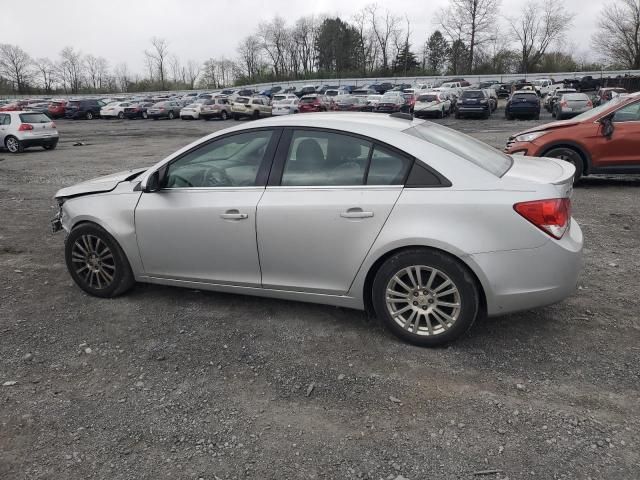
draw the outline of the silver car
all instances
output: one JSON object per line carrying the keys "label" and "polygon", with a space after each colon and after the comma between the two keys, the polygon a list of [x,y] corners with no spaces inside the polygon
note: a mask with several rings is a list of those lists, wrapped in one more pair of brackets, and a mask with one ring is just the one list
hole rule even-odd
{"label": "silver car", "polygon": [[554,105],[552,116],[559,120],[573,117],[592,109],[593,105],[591,98],[587,94],[581,93],[565,93],[560,96],[559,100]]}
{"label": "silver car", "polygon": [[56,148],[59,138],[57,127],[50,117],[43,113],[30,111],[8,111],[4,112],[0,112],[0,146],[4,147],[11,153],[19,153],[23,152],[25,148],[34,147],[42,147],[46,150],[52,150]]}
{"label": "silver car", "polygon": [[561,160],[509,156],[454,130],[402,114],[322,113],[280,116],[240,125],[211,134],[177,151],[150,168],[118,173],[62,189],[56,195],[61,210],[52,221],[54,230],[66,230],[65,257],[70,274],[81,289],[95,296],[114,297],[143,282],[312,302],[366,310],[376,314],[393,333],[411,343],[428,347],[450,342],[468,330],[476,318],[485,315],[499,315],[558,302],[573,293],[581,265],[582,232],[571,216],[570,202],[574,166]]}

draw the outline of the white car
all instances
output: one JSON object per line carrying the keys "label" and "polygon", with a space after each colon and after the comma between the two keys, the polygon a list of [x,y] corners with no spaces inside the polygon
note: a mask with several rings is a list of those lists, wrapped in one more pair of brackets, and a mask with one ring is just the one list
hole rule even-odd
{"label": "white car", "polygon": [[28,111],[8,111],[6,112],[0,112],[0,145],[7,149],[11,153],[19,153],[23,152],[25,148],[40,146],[47,150],[52,150],[56,148],[59,138],[58,130],[54,122],[44,113]]}
{"label": "white car", "polygon": [[124,109],[133,105],[129,102],[112,102],[101,108],[100,113],[101,118],[116,118],[123,119],[125,116]]}
{"label": "white car", "polygon": [[196,120],[200,118],[200,114],[204,105],[212,101],[204,98],[203,99],[197,100],[191,103],[184,107],[180,111],[180,117],[182,120],[191,119]]}
{"label": "white car", "polygon": [[366,102],[367,108],[364,110],[371,111],[377,106],[381,99],[383,95],[379,94],[371,94],[366,97]]}
{"label": "white car", "polygon": [[451,107],[451,101],[449,95],[443,92],[435,91],[424,93],[418,95],[414,107],[414,116],[421,118],[432,116],[443,118],[450,113]]}
{"label": "white car", "polygon": [[299,113],[298,104],[299,106],[299,98],[294,95],[291,96],[287,95],[287,97],[279,100],[274,99],[272,101],[272,115],[276,116],[281,115],[295,114]]}

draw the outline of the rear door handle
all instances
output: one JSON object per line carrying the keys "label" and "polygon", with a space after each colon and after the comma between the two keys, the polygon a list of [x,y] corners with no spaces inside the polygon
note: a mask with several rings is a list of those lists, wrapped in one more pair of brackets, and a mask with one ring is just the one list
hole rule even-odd
{"label": "rear door handle", "polygon": [[355,219],[362,218],[369,218],[374,216],[373,212],[364,211],[360,208],[351,208],[346,211],[339,214],[343,218]]}
{"label": "rear door handle", "polygon": [[248,218],[248,214],[241,213],[237,210],[229,210],[219,216],[224,219],[229,220],[239,220],[246,219]]}

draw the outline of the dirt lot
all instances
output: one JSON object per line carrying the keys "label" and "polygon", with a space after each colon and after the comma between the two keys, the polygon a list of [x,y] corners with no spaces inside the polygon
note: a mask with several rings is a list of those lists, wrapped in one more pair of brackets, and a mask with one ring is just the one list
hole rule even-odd
{"label": "dirt lot", "polygon": [[[351,479],[639,479],[640,470],[640,177],[587,178],[574,192],[574,213],[585,234],[585,265],[577,295],[556,306],[476,323],[467,336],[447,349],[425,350],[402,344],[361,312],[306,304],[154,286],[139,286],[130,294],[112,301],[89,297],[73,285],[63,263],[63,235],[50,235],[48,222],[54,211],[53,196],[57,189],[99,175],[153,163],[192,140],[234,122],[172,121],[94,121],[58,121],[62,141],[53,153],[37,149],[16,157],[0,150],[0,479]],[[505,122],[500,111],[491,121],[443,119],[443,123],[470,133],[500,148],[509,134],[537,122]]]}

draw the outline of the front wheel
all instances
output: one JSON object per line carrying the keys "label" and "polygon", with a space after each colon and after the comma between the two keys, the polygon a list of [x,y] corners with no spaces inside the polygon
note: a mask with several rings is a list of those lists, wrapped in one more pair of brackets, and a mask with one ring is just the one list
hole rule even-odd
{"label": "front wheel", "polygon": [[91,295],[106,298],[118,296],[131,288],[135,282],[129,263],[124,253],[114,238],[102,228],[94,224],[84,224],[72,230],[65,242],[65,256],[66,264],[72,278],[80,288]]}
{"label": "front wheel", "polygon": [[170,111],[168,114],[168,118],[169,120],[173,120],[175,116],[173,112],[174,111]]}
{"label": "front wheel", "polygon": [[227,110],[223,110],[220,115],[221,119],[221,120],[226,121],[228,119],[228,115],[226,111]]}
{"label": "front wheel", "polygon": [[372,297],[375,312],[389,330],[404,341],[423,347],[434,347],[449,343],[463,335],[471,326],[478,315],[480,294],[477,286],[467,269],[457,260],[441,252],[423,249],[412,249],[395,254],[384,262],[376,274],[373,284]]}
{"label": "front wheel", "polygon": [[88,120],[92,120],[94,117],[93,113],[89,111],[89,112],[86,113],[86,119]]}
{"label": "front wheel", "polygon": [[577,151],[570,148],[560,147],[562,148],[554,148],[548,151],[543,154],[544,157],[548,157],[560,159],[568,162],[574,165],[575,169],[574,182],[576,182],[580,179],[584,172],[584,164],[581,155]]}
{"label": "front wheel", "polygon": [[123,112],[119,112],[118,115],[118,119],[122,120],[123,118],[124,120],[124,114]]}

